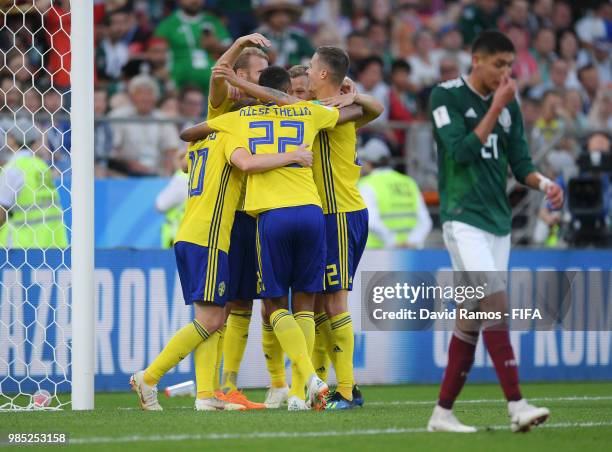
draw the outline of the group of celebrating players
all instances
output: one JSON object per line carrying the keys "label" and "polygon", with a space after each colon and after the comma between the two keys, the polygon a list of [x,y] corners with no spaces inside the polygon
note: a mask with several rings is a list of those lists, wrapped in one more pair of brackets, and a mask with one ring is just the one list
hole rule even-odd
{"label": "group of celebrating players", "polygon": [[[363,398],[355,382],[353,372],[354,331],[346,302],[368,235],[368,212],[357,187],[361,169],[356,154],[356,130],[379,116],[384,106],[375,98],[357,92],[347,73],[350,59],[342,48],[318,47],[309,64],[286,69],[269,65],[265,50],[271,43],[259,33],[239,38],[216,63],[211,80],[207,121],[184,130],[180,136],[188,145],[189,198],[174,247],[185,303],[194,305],[195,319],[176,333],[151,365],[130,378],[144,410],[160,410],[156,386],[163,375],[193,351],[197,384],[196,411],[278,408],[286,401],[289,410],[349,409],[363,404]],[[555,208],[563,201],[559,187],[534,170],[526,145],[514,82],[508,78],[514,57],[513,44],[500,32],[483,32],[474,42],[471,74],[435,87],[431,97],[432,119],[440,161],[441,218],[444,224],[444,238],[455,270],[508,271],[510,211],[505,189],[508,165],[519,181],[545,192]],[[480,329],[506,396],[513,430],[525,431],[549,418],[548,410],[530,405],[520,395],[517,369],[505,322],[490,324],[458,322],[449,349],[449,359],[438,401],[428,425],[430,431],[472,432],[476,430],[459,422],[451,410],[471,367]],[[237,377],[246,344],[254,299],[262,299],[262,346],[271,383],[264,404],[249,401],[237,388]],[[496,286],[474,309],[508,310],[503,287]],[[337,389],[330,394],[326,379],[331,360],[337,377]],[[285,353],[292,364],[291,388],[287,386],[284,362]],[[219,381],[221,356],[224,370]]]}
{"label": "group of celebrating players", "polygon": [[[300,66],[288,70],[269,65],[266,53],[254,46],[269,47],[271,43],[262,35],[254,34],[239,38],[217,62],[211,82],[207,121],[182,131],[181,138],[190,143],[188,148],[189,196],[184,217],[175,240],[175,254],[185,302],[195,306],[195,321],[178,331],[148,369],[135,374],[131,380],[144,409],[159,410],[155,387],[160,378],[193,350],[197,384],[196,410],[235,410],[279,407],[285,400],[289,410],[346,409],[364,403],[353,377],[354,334],[346,299],[367,240],[367,210],[357,187],[361,169],[356,156],[356,129],[378,117],[384,106],[372,97],[357,93],[353,83],[346,77],[350,59],[341,48],[320,47],[308,67]],[[246,343],[254,299],[262,298],[262,344],[271,383],[264,405],[249,401],[236,387],[238,371]],[[332,396],[325,381],[331,359],[339,383]],[[284,354],[292,360],[291,389],[286,384]],[[223,360],[222,385],[218,382],[220,356]]]}

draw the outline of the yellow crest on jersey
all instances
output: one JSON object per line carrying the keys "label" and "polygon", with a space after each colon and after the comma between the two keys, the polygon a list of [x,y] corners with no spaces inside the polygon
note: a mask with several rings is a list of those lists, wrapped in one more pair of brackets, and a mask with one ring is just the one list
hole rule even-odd
{"label": "yellow crest on jersey", "polygon": [[222,281],[218,286],[218,294],[221,298],[222,297],[225,291],[226,286],[224,281]]}

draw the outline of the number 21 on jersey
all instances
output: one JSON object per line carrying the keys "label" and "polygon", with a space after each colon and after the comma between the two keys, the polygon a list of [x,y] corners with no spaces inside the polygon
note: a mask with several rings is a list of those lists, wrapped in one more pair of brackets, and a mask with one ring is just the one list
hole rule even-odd
{"label": "number 21 on jersey", "polygon": [[498,153],[498,134],[488,134],[487,140],[485,144],[481,149],[481,155],[483,159],[489,159],[493,158],[493,159],[497,160],[499,156]]}

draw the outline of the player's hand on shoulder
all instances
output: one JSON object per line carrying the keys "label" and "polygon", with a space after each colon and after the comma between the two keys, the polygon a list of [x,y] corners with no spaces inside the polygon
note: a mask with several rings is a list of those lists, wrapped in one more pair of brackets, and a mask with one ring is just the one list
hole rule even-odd
{"label": "player's hand on shoulder", "polygon": [[548,188],[546,192],[546,196],[551,205],[553,209],[559,209],[563,206],[564,198],[564,193],[561,187],[557,183],[552,183]]}
{"label": "player's hand on shoulder", "polygon": [[496,90],[494,94],[493,101],[493,105],[497,107],[502,108],[515,99],[517,87],[516,86],[516,82],[512,79],[508,77],[504,77],[499,86]]}
{"label": "player's hand on shoulder", "polygon": [[357,92],[357,87],[355,83],[351,78],[347,77],[345,77],[343,82],[341,86],[341,93],[344,94],[356,94]]}
{"label": "player's hand on shoulder", "polygon": [[290,153],[294,159],[294,163],[296,163],[303,167],[312,167],[313,161],[313,152],[309,149],[309,145],[303,143],[294,151]]}
{"label": "player's hand on shoulder", "polygon": [[340,108],[345,107],[354,103],[357,93],[351,93],[343,94],[331,97],[321,100],[321,103],[326,106]]}
{"label": "player's hand on shoulder", "polygon": [[254,33],[247,35],[243,36],[237,39],[238,44],[242,47],[258,46],[262,47],[267,48],[271,47],[271,43],[266,37],[259,33]]}

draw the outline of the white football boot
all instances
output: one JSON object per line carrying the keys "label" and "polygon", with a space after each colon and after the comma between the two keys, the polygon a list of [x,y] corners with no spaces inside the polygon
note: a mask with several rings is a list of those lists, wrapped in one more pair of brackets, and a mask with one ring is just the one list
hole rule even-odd
{"label": "white football boot", "polygon": [[329,393],[329,389],[326,383],[317,376],[314,372],[307,381],[306,388],[306,404],[316,411],[324,410],[327,402],[327,397]]}
{"label": "white football boot", "polygon": [[520,399],[522,400],[508,402],[508,412],[511,419],[511,430],[514,432],[526,432],[530,431],[532,427],[544,423],[550,415],[549,409],[542,407],[536,407],[528,403],[525,399]]}
{"label": "white football boot", "polygon": [[161,411],[163,410],[158,401],[157,396],[157,386],[149,386],[144,381],[144,371],[142,370],[133,374],[130,378],[130,384],[132,388],[139,396],[139,402],[142,410],[155,411]]}
{"label": "white football boot", "polygon": [[280,408],[282,404],[288,400],[289,387],[277,388],[272,388],[272,387],[268,389],[264,403],[268,409],[275,409]]}
{"label": "white football boot", "polygon": [[210,397],[212,398],[196,399],[195,402],[195,411],[227,411],[244,410],[247,408],[242,405],[228,402],[221,400],[216,397]]}
{"label": "white football boot", "polygon": [[451,410],[436,405],[427,426],[427,430],[430,432],[445,432],[468,433],[473,433],[477,431],[475,427],[462,424],[455,416]]}
{"label": "white football boot", "polygon": [[309,408],[304,400],[303,400],[296,396],[290,396],[287,402],[288,410],[289,411],[296,411],[309,410]]}

